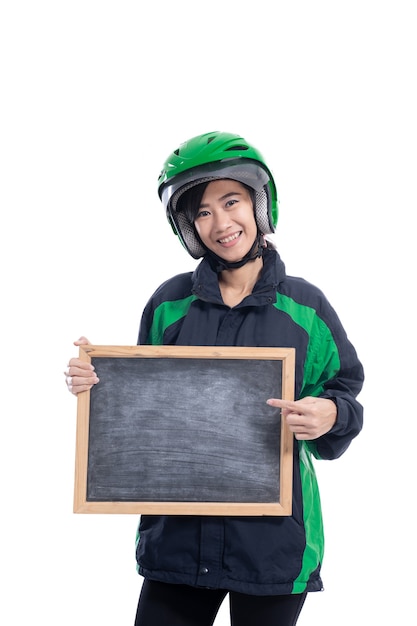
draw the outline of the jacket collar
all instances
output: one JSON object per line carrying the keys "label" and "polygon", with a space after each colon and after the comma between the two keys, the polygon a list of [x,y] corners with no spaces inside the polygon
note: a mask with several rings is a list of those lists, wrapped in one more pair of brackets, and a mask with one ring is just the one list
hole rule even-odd
{"label": "jacket collar", "polygon": [[[244,305],[247,306],[265,305],[271,303],[271,299],[275,302],[275,296],[278,284],[284,280],[285,276],[285,266],[276,250],[268,248],[264,250],[263,259],[263,268],[259,279],[254,288],[252,294],[244,299]],[[218,274],[212,268],[207,258],[203,258],[193,273],[192,278],[193,286],[192,290],[194,295],[204,301],[215,303],[223,305],[218,282]],[[243,306],[243,302],[237,306]]]}

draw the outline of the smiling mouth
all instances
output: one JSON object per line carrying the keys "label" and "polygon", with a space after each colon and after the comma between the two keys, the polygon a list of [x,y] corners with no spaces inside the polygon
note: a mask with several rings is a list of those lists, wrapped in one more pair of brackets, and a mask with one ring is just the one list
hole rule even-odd
{"label": "smiling mouth", "polygon": [[229,243],[237,239],[241,235],[242,231],[240,231],[232,235],[222,239],[220,239],[217,241],[221,244]]}

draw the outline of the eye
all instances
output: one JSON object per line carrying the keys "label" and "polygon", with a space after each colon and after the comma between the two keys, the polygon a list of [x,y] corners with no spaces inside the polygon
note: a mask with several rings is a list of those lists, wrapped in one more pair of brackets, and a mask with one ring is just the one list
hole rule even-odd
{"label": "eye", "polygon": [[230,199],[226,202],[225,206],[228,207],[230,207],[237,203],[238,201],[238,199]]}
{"label": "eye", "polygon": [[202,210],[196,213],[195,220],[199,219],[199,218],[208,216],[209,215],[209,211],[205,210]]}

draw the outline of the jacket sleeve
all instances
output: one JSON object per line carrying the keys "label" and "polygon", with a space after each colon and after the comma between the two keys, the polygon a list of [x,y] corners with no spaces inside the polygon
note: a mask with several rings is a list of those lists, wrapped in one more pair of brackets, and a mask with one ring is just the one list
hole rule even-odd
{"label": "jacket sleeve", "polygon": [[346,450],[352,441],[360,432],[363,426],[363,408],[357,397],[362,388],[364,380],[364,371],[355,349],[348,337],[337,315],[329,303],[325,299],[323,308],[319,311],[320,325],[320,332],[314,332],[314,338],[315,346],[311,349],[314,366],[309,368],[311,378],[306,383],[303,395],[313,395],[332,399],[337,407],[337,414],[336,423],[330,431],[318,439],[308,442],[307,446],[316,458],[325,459],[334,459],[340,457]]}
{"label": "jacket sleeve", "polygon": [[154,312],[153,299],[151,298],[146,305],[143,311],[140,324],[137,345],[145,345],[150,343],[149,340],[150,329],[152,325],[153,317]]}
{"label": "jacket sleeve", "polygon": [[321,437],[311,442],[307,442],[311,451],[316,458],[329,460],[340,457],[347,449],[354,438],[358,435],[362,428],[363,424],[363,408],[361,404],[351,396],[347,395],[345,396],[334,396],[330,399],[334,400],[337,406],[337,416],[336,423],[330,431]]}

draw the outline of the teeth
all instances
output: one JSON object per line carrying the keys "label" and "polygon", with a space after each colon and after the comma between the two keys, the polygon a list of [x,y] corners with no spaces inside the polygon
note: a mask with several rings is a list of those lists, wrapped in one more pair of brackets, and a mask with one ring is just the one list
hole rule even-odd
{"label": "teeth", "polygon": [[219,242],[222,243],[227,243],[234,240],[239,237],[240,233],[239,232],[233,235],[223,239],[219,239]]}

